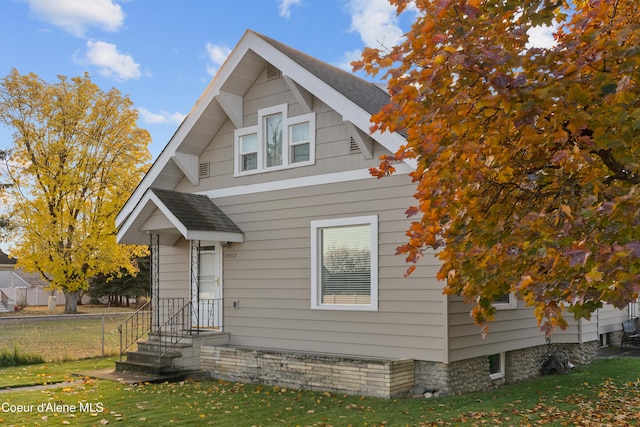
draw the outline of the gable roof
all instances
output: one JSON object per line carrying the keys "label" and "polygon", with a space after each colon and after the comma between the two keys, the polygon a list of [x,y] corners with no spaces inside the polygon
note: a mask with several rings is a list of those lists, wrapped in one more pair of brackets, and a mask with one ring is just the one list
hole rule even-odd
{"label": "gable roof", "polygon": [[[204,195],[185,193],[170,190],[151,188],[146,193],[128,220],[118,232],[118,240],[138,244],[149,244],[146,231],[160,232],[161,244],[172,244],[181,236],[188,240],[243,242],[243,232],[224,212],[217,207],[210,198]],[[161,218],[151,218],[157,212],[161,213]]]}
{"label": "gable roof", "polygon": [[[261,34],[248,30],[243,36],[170,140],[116,218],[116,226],[120,229],[142,200],[148,188],[173,190],[184,176],[198,180],[188,175],[198,163],[198,157],[209,143],[211,139],[228,119],[237,122],[242,120],[242,98],[269,63],[281,71],[282,75],[296,85],[317,98],[341,115],[343,119],[364,134],[369,134],[370,117],[389,101],[389,96],[375,84],[332,66]],[[377,132],[369,135],[390,152],[396,152],[405,141],[398,133]]]}
{"label": "gable roof", "polygon": [[383,90],[376,84],[364,80],[348,72],[319,60],[269,37],[255,33],[261,38],[289,57],[302,67],[310,72],[319,79],[327,84],[332,88],[371,115],[376,114],[385,105],[389,103],[390,97],[388,93]]}
{"label": "gable roof", "polygon": [[233,233],[242,233],[239,227],[220,210],[208,196],[159,189],[150,189],[165,206],[187,230],[208,231],[213,231]]}
{"label": "gable roof", "polygon": [[0,249],[0,265],[15,265],[17,261],[16,259],[12,258],[7,254],[2,251],[2,249]]}

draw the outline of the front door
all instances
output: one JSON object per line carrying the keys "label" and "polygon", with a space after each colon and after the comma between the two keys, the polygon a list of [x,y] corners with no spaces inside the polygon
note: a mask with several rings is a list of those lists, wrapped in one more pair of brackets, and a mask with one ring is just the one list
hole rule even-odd
{"label": "front door", "polygon": [[200,246],[198,261],[198,284],[197,301],[191,302],[198,307],[198,314],[197,319],[194,319],[194,326],[201,328],[212,328],[217,329],[222,327],[222,277],[221,272],[222,268],[221,261],[219,244],[214,244]]}

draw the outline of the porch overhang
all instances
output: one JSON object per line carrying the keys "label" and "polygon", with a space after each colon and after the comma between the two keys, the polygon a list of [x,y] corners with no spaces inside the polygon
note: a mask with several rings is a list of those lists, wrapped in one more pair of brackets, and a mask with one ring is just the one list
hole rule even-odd
{"label": "porch overhang", "polygon": [[181,237],[187,240],[195,240],[237,242],[243,242],[243,231],[207,196],[154,188],[149,188],[133,211],[118,230],[117,239],[118,243],[127,244],[149,244],[149,234],[159,234],[161,245],[174,245]]}

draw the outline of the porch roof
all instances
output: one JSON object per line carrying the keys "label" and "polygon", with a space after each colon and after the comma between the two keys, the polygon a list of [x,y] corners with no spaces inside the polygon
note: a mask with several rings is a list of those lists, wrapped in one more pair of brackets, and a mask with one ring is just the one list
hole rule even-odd
{"label": "porch roof", "polygon": [[155,188],[150,188],[128,219],[119,230],[118,239],[119,243],[140,244],[148,244],[148,235],[152,233],[160,235],[160,243],[172,245],[181,237],[190,240],[243,242],[243,232],[208,196]]}

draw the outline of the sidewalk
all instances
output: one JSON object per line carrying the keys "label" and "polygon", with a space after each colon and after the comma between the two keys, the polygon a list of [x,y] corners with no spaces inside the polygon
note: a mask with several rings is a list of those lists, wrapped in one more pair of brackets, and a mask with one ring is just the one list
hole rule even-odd
{"label": "sidewalk", "polygon": [[640,347],[627,347],[622,349],[618,346],[609,346],[600,349],[597,354],[596,358],[603,358],[608,359],[622,357],[640,357]]}

